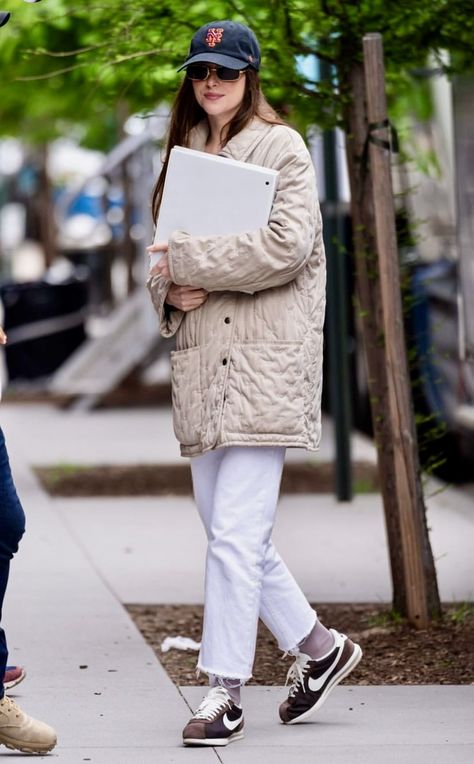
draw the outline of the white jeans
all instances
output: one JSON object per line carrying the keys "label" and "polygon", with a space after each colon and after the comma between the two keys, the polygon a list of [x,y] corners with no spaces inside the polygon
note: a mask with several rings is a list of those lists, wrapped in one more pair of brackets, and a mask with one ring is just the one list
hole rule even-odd
{"label": "white jeans", "polygon": [[198,668],[209,674],[245,681],[251,677],[259,616],[274,635],[283,651],[293,650],[311,631],[316,621],[316,614],[275,549],[271,538],[285,454],[285,447],[225,447],[191,458],[191,465],[195,500],[208,537],[203,634]]}

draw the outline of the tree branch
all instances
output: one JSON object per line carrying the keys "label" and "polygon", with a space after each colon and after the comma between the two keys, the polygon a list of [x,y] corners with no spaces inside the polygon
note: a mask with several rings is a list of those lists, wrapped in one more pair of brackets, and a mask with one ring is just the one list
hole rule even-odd
{"label": "tree branch", "polygon": [[90,65],[85,62],[83,63],[78,63],[73,66],[58,70],[53,71],[45,74],[40,75],[28,76],[16,77],[14,81],[24,82],[45,80],[50,79],[56,76],[74,71],[78,69]]}
{"label": "tree branch", "polygon": [[248,26],[252,28],[253,22],[253,21],[247,14],[244,10],[242,10],[234,0],[228,0],[228,3],[234,11],[245,19]]}
{"label": "tree branch", "polygon": [[286,33],[292,47],[300,53],[306,55],[313,55],[329,63],[334,64],[336,60],[321,52],[316,48],[303,42],[302,40],[296,38],[293,29],[291,15],[287,0],[285,0],[283,4],[283,10],[285,21]]}
{"label": "tree branch", "polygon": [[[31,81],[51,79],[52,78],[78,69],[82,67],[89,66],[90,62],[86,62],[82,63],[79,63],[73,66],[40,75],[20,77],[15,78],[15,81]],[[102,69],[112,66],[118,65],[126,61],[138,58],[142,58],[153,55],[158,55],[162,51],[156,50],[150,51],[142,51],[122,57],[114,61],[108,61],[103,64]]]}
{"label": "tree branch", "polygon": [[88,52],[104,47],[108,46],[110,43],[102,43],[70,51],[58,51],[56,52],[41,48],[33,49],[26,49],[25,53],[38,56],[42,55],[55,58],[69,57],[82,54]]}

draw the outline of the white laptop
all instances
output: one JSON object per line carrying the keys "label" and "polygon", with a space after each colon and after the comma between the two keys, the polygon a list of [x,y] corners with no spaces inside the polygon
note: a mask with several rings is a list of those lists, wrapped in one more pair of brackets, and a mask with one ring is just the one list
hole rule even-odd
{"label": "white laptop", "polygon": [[[275,170],[181,147],[174,147],[171,152],[155,234],[154,242],[166,242],[173,231],[181,230],[191,235],[235,234],[254,231],[267,225],[276,189],[278,174]],[[160,252],[150,258],[151,267],[161,256]]]}

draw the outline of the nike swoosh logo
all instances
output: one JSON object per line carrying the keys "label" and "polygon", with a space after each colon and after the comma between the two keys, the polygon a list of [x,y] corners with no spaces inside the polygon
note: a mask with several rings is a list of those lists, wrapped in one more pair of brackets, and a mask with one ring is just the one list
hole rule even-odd
{"label": "nike swoosh logo", "polygon": [[317,692],[321,690],[329,676],[333,672],[341,653],[342,647],[336,658],[331,665],[320,677],[316,678],[308,677],[308,688],[313,692]]}
{"label": "nike swoosh logo", "polygon": [[223,722],[226,728],[231,731],[235,729],[241,722],[242,720],[242,716],[233,721],[229,719],[227,713],[223,716]]}

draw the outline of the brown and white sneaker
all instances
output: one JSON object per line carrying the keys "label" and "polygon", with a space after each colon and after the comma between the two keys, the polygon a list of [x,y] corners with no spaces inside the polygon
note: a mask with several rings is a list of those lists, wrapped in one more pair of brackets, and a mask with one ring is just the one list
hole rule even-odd
{"label": "brown and white sneaker", "polygon": [[23,712],[11,698],[4,696],[0,701],[0,743],[8,748],[28,753],[44,754],[53,749],[57,741],[56,731],[48,725],[29,716]]}
{"label": "brown and white sneaker", "polygon": [[4,673],[3,682],[4,689],[8,690],[19,684],[26,676],[26,672],[24,668],[20,666],[7,666]]}
{"label": "brown and white sneaker", "polygon": [[295,724],[303,721],[319,710],[333,688],[346,677],[358,664],[362,656],[362,651],[359,645],[354,643],[345,635],[330,629],[336,642],[330,653],[322,658],[317,660],[303,653],[299,654],[289,670],[287,680],[291,682],[288,699],[281,704],[279,711],[281,721],[286,724]]}
{"label": "brown and white sneaker", "polygon": [[245,737],[243,732],[244,720],[242,708],[234,703],[226,689],[220,685],[210,689],[193,716],[183,731],[183,745],[206,746],[224,746],[231,742]]}

